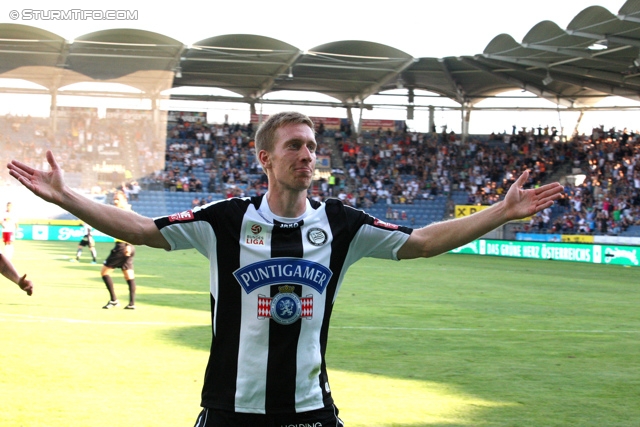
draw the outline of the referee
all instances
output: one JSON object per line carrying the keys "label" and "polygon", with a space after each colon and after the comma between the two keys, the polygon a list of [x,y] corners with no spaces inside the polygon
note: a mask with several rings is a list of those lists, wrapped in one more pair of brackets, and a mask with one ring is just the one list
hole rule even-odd
{"label": "referee", "polygon": [[142,244],[171,251],[194,248],[209,259],[211,268],[209,285],[212,314],[212,344],[201,397],[202,410],[196,421],[196,427],[343,426],[332,397],[325,361],[330,318],[334,302],[348,267],[362,257],[402,260],[438,255],[474,240],[508,221],[529,216],[552,205],[564,189],[558,182],[533,189],[522,189],[529,175],[526,170],[511,187],[503,200],[471,216],[442,222],[416,229],[389,224],[333,199],[318,203],[307,197],[316,164],[316,143],[313,122],[306,116],[293,111],[270,116],[256,134],[256,154],[268,179],[268,192],[262,196],[226,199],[154,220],[128,211],[90,201],[74,192],[64,184],[61,171],[52,153],[47,151],[50,172],[36,170],[18,161],[9,163],[10,174],[37,195],[60,206],[104,232],[135,244]]}

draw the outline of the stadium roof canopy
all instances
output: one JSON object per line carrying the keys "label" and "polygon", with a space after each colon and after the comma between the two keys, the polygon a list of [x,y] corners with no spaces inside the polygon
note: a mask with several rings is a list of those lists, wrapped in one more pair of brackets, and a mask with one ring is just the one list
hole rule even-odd
{"label": "stadium roof canopy", "polygon": [[279,91],[318,92],[336,98],[336,103],[318,101],[317,105],[367,107],[366,100],[371,95],[401,87],[409,90],[409,104],[413,90],[425,90],[453,100],[468,108],[480,101],[506,91],[522,89],[566,107],[576,108],[587,107],[607,96],[620,96],[640,101],[640,0],[627,0],[616,16],[601,6],[588,7],[574,17],[565,30],[550,21],[543,21],[533,26],[520,43],[507,34],[499,34],[478,55],[440,58],[416,58],[391,46],[365,41],[340,41],[323,44],[307,51],[275,39],[253,35],[218,35],[187,46],[176,40],[158,33],[133,29],[115,29],[90,33],[71,41],[39,28],[15,24],[0,24],[0,77],[24,79],[41,85],[51,94],[74,82],[117,82],[135,87],[152,99],[171,87],[211,87],[227,89],[240,97],[192,95],[173,95],[177,99],[224,101],[239,101],[255,104],[266,94]]}

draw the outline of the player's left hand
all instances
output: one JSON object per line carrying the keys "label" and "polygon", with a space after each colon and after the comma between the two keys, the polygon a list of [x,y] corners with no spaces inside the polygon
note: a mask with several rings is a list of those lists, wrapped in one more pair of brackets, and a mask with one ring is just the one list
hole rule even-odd
{"label": "player's left hand", "polygon": [[555,200],[559,199],[564,190],[563,186],[557,182],[548,184],[532,189],[522,189],[529,176],[529,172],[527,169],[509,189],[504,199],[508,220],[525,218],[552,206]]}

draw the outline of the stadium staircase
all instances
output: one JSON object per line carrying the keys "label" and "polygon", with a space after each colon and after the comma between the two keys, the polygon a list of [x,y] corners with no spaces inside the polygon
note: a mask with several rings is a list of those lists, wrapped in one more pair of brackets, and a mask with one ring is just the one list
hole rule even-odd
{"label": "stadium staircase", "polygon": [[[411,204],[390,204],[385,200],[380,200],[369,208],[364,209],[370,214],[378,219],[399,225],[411,227],[422,227],[441,220],[445,217],[447,201],[447,197],[443,195],[438,195],[431,199],[417,199]],[[387,218],[387,212],[390,208],[398,213],[398,218],[393,217]],[[407,219],[403,219],[403,211]]]}
{"label": "stadium staircase", "polygon": [[[137,177],[141,175],[140,170],[140,163],[138,157],[138,153],[135,140],[135,136],[131,130],[127,129],[121,142],[120,141],[121,147],[120,149],[121,153],[121,157],[124,161],[125,165],[124,165],[128,175],[132,177]],[[132,178],[126,177],[126,180],[128,181]]]}
{"label": "stadium staircase", "polygon": [[130,202],[134,211],[144,216],[152,217],[156,217],[184,211],[192,208],[192,202],[194,198],[205,199],[210,196],[212,200],[222,200],[225,196],[220,193],[198,192],[173,192],[161,190],[149,190],[139,192],[139,199]]}

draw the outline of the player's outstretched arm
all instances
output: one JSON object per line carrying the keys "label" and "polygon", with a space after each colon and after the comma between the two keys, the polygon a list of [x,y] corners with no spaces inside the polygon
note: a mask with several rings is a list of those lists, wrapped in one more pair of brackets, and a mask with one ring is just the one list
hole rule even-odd
{"label": "player's outstretched arm", "polygon": [[488,208],[466,217],[436,223],[414,231],[398,253],[399,259],[406,259],[435,256],[456,248],[474,240],[509,221],[527,217],[552,206],[554,201],[558,199],[563,191],[563,186],[557,182],[545,185],[538,188],[526,190],[522,188],[530,173],[526,170],[509,189],[504,199]]}
{"label": "player's outstretched arm", "polygon": [[32,295],[33,291],[33,285],[31,281],[26,279],[26,274],[21,277],[11,262],[7,258],[0,254],[0,274],[1,274],[11,281],[15,283],[24,291],[30,296]]}
{"label": "player's outstretched arm", "polygon": [[62,172],[51,151],[47,151],[46,158],[52,170],[47,172],[35,169],[14,159],[7,165],[10,175],[35,194],[45,200],[61,207],[97,229],[113,237],[127,241],[133,244],[169,249],[169,245],[157,228],[151,218],[144,217],[133,212],[102,204],[87,198],[74,191],[65,184],[62,176]]}

